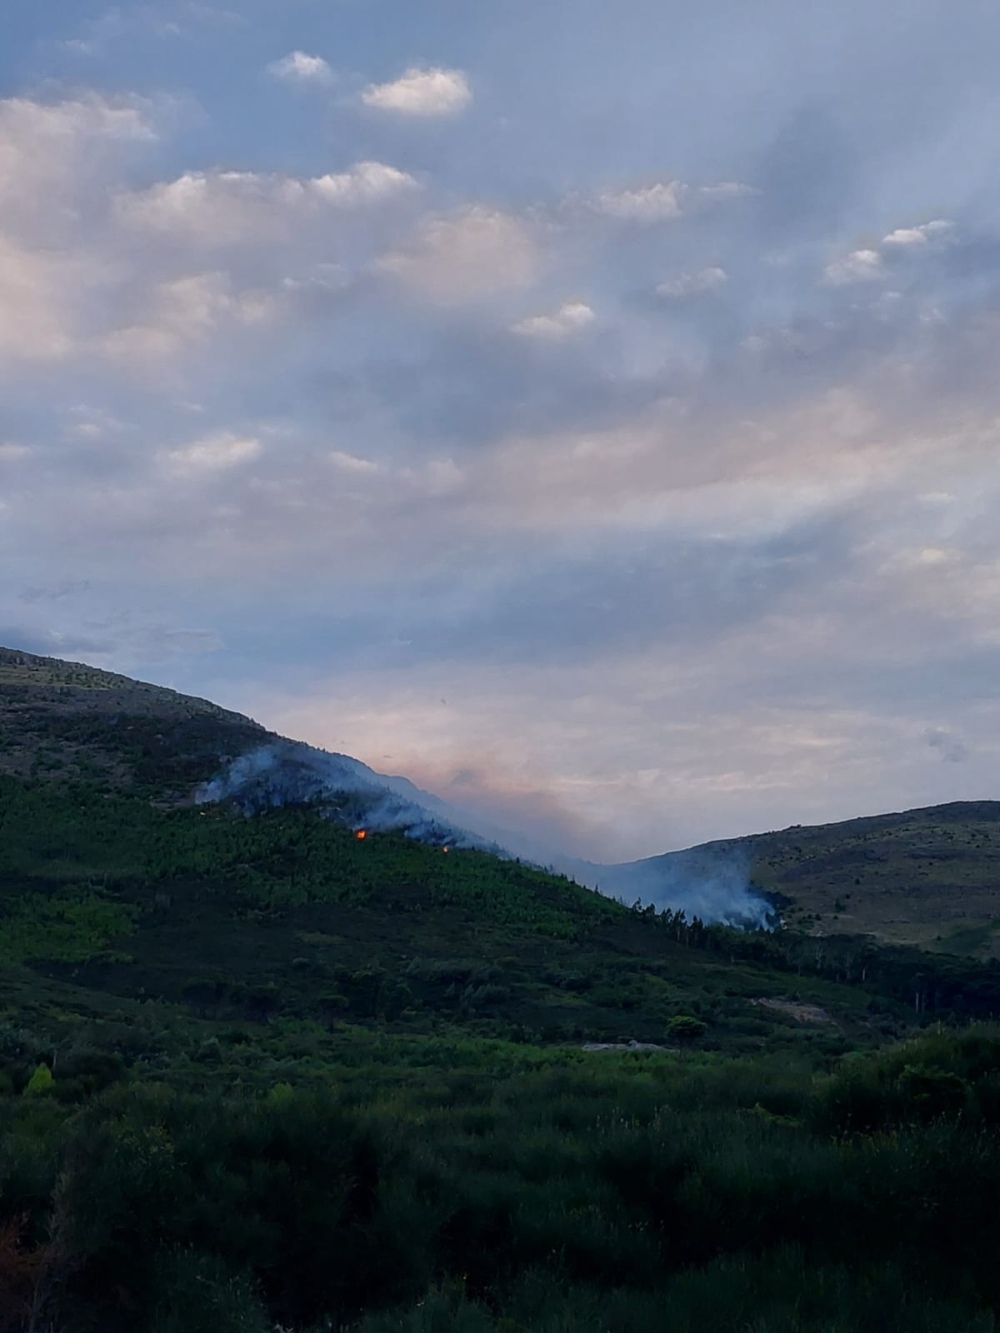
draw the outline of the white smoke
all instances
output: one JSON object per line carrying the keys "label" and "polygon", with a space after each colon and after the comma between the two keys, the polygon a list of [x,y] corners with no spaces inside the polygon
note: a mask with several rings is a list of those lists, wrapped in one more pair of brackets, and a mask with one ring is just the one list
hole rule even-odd
{"label": "white smoke", "polygon": [[772,928],[776,919],[770,903],[751,888],[749,857],[741,844],[717,844],[630,863],[602,865],[566,856],[510,831],[489,825],[482,817],[449,804],[400,777],[382,775],[350,756],[323,751],[299,742],[282,740],[260,747],[237,758],[195,793],[197,803],[231,802],[246,815],[291,805],[312,804],[323,814],[356,830],[395,831],[430,845],[480,849],[505,858],[519,856],[614,898],[684,912],[687,918],[748,928]]}
{"label": "white smoke", "polygon": [[354,828],[382,832],[397,831],[422,842],[466,848],[477,848],[503,855],[502,848],[450,820],[445,804],[401,778],[383,776],[349,756],[326,752],[299,742],[279,741],[253,750],[232,761],[226,770],[199,788],[194,797],[199,804],[229,801],[247,815],[291,805],[314,804],[325,814]]}
{"label": "white smoke", "polygon": [[772,903],[752,888],[750,856],[744,845],[720,842],[630,863],[593,867],[593,886],[614,897],[684,912],[688,919],[698,918],[707,923],[720,923],[738,927],[772,929],[778,920]]}

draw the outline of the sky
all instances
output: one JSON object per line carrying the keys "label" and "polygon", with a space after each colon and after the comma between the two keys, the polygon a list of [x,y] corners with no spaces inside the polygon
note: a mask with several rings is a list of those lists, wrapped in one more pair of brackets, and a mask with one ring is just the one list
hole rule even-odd
{"label": "sky", "polygon": [[795,0],[545,0],[245,0],[241,2],[37,0],[0,17],[0,644],[104,666],[217,700],[285,734],[355,756],[578,855],[615,861],[739,834],[953,800],[1000,797],[1000,160],[1000,9],[984,0],[845,0],[824,7]]}

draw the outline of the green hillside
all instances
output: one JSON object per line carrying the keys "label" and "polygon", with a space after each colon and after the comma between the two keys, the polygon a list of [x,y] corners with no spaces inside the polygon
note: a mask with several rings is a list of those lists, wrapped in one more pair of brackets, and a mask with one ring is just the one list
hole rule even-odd
{"label": "green hillside", "polygon": [[[819,898],[788,903],[783,930],[743,932],[620,904],[519,862],[370,831],[363,840],[307,803],[247,817],[231,803],[196,807],[192,788],[267,736],[254,722],[200,701],[89,669],[5,651],[0,667],[0,1333],[585,1333],[716,1330],[804,1333],[996,1333],[1000,1290],[995,1261],[1000,1159],[1000,968],[986,961],[871,939],[863,915],[827,916]],[[822,830],[794,830],[757,840],[757,880],[789,898],[835,881],[837,848],[910,848],[922,812]],[[964,883],[988,886],[989,816],[979,808],[933,825],[961,851]]]}
{"label": "green hillside", "polygon": [[816,935],[860,933],[882,941],[983,958],[1000,957],[1000,801],[956,803],[811,827],[795,826],[785,830],[714,843],[657,858],[650,864],[710,872],[721,860],[746,865],[755,885],[780,901],[787,926]]}

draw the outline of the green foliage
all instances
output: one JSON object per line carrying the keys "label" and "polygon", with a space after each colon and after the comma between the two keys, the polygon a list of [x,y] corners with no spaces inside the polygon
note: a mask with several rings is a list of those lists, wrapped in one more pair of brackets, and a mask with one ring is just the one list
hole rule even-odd
{"label": "green foliage", "polygon": [[34,1097],[43,1095],[52,1092],[55,1080],[50,1068],[44,1064],[39,1064],[34,1070],[23,1091],[23,1095],[27,1097]]}
{"label": "green foliage", "polygon": [[188,1249],[178,1249],[158,1256],[153,1271],[153,1308],[149,1326],[150,1333],[272,1333],[274,1327],[245,1277],[228,1271],[223,1263],[216,1258]]}
{"label": "green foliage", "polygon": [[62,890],[51,896],[27,892],[12,902],[0,923],[3,933],[2,953],[6,962],[22,962],[43,959],[70,963],[83,962],[104,955],[111,947],[132,933],[139,911],[135,907],[107,901],[90,890]]}
{"label": "green foliage", "polygon": [[[0,1225],[16,1215],[55,1326],[106,1333],[259,1333],[279,1327],[303,1333],[350,1327],[364,1333],[415,1330],[669,1330],[690,1333],[701,1328],[919,1333],[994,1333],[1000,1282],[995,1263],[995,1200],[1000,1192],[1000,1136],[991,1126],[915,1116],[891,1133],[831,1135],[823,1123],[830,1080],[770,1063],[685,1054],[609,1064],[573,1053],[527,1055],[522,1070],[499,1075],[494,1053],[468,1045],[463,1067],[452,1058],[408,1085],[378,1082],[369,1067],[345,1098],[346,1067],[331,1072],[326,1091],[305,1091],[288,1080],[258,1098],[221,1091],[218,1080],[198,1092],[175,1092],[164,1086],[109,1088],[81,1112],[44,1100],[15,1102],[0,1114]],[[1000,1036],[976,1030],[954,1036],[941,1033],[870,1058],[904,1070],[950,1062],[976,1099],[989,1084]]]}
{"label": "green foliage", "polygon": [[682,1045],[691,1044],[708,1031],[708,1025],[703,1021],[691,1015],[683,1014],[672,1017],[667,1023],[666,1032],[668,1039]]}
{"label": "green foliage", "polygon": [[1000,1127],[1000,1039],[987,1030],[973,1029],[959,1035],[944,1032],[928,1033],[880,1052],[847,1060],[821,1087],[815,1110],[819,1123],[840,1132],[867,1132],[917,1123],[954,1122]]}

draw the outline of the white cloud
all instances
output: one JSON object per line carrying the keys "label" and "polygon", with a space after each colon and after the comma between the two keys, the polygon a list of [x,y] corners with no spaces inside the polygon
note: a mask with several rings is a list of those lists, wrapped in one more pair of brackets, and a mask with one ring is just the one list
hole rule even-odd
{"label": "white cloud", "polygon": [[618,219],[647,223],[669,220],[681,216],[681,201],[689,188],[681,182],[672,180],[637,189],[619,192],[604,191],[598,196],[597,205],[599,211]]}
{"label": "white cloud", "polygon": [[346,171],[308,178],[249,172],[189,172],[170,182],[158,183],[143,191],[119,196],[118,215],[129,226],[176,235],[204,245],[222,245],[256,240],[285,231],[304,216],[315,216],[325,207],[353,208],[373,204],[418,187],[417,181],[407,173],[377,161],[361,161]]}
{"label": "white cloud", "polygon": [[65,255],[36,252],[8,240],[0,232],[0,370],[7,364],[24,360],[52,361],[65,356],[74,346],[74,321],[71,294],[85,285],[85,275],[80,264]]}
{"label": "white cloud", "polygon": [[709,186],[697,187],[694,192],[697,198],[707,201],[723,201],[749,197],[759,194],[755,188],[742,182],[726,181]]}
{"label": "white cloud", "polygon": [[50,361],[65,357],[79,345],[82,309],[91,290],[106,283],[112,264],[109,258],[79,238],[80,213],[103,207],[103,189],[109,168],[114,168],[132,145],[154,139],[144,105],[125,99],[107,99],[94,94],[54,103],[14,97],[0,102],[0,366],[31,360]]}
{"label": "white cloud", "polygon": [[53,147],[62,146],[69,149],[81,138],[103,137],[114,140],[152,140],[155,135],[142,105],[133,101],[106,99],[95,93],[78,99],[47,103],[24,98],[11,98],[0,101],[0,153],[5,167],[15,160],[20,165],[36,161],[43,150],[48,155]]}
{"label": "white cloud", "polygon": [[885,236],[882,243],[886,245],[905,247],[923,246],[929,243],[933,238],[941,236],[951,230],[952,224],[948,221],[939,219],[911,228],[902,228],[896,229]]}
{"label": "white cloud", "polygon": [[142,105],[129,101],[114,101],[96,95],[49,104],[19,97],[0,101],[0,225],[8,227],[27,221],[34,229],[40,222],[47,227],[60,218],[74,184],[83,176],[92,177],[100,162],[101,146],[120,148],[134,141],[149,141],[155,137]]}
{"label": "white cloud", "polygon": [[717,290],[726,284],[728,276],[724,268],[713,266],[694,272],[684,274],[675,279],[663,282],[656,287],[656,294],[665,299],[681,299]]}
{"label": "white cloud", "polygon": [[18,460],[27,457],[31,454],[31,450],[26,446],[11,442],[0,442],[0,462],[9,462]]}
{"label": "white cloud", "polygon": [[189,345],[200,343],[224,326],[261,324],[266,321],[275,309],[274,299],[259,291],[235,292],[228,276],[217,271],[187,276],[158,284],[149,293],[148,307],[135,322],[115,330],[104,341],[103,350],[110,359],[126,362],[158,362],[172,357]]}
{"label": "white cloud", "polygon": [[832,285],[840,285],[881,280],[885,275],[882,255],[875,249],[859,249],[828,265],[824,273],[825,280]]}
{"label": "white cloud", "polygon": [[616,219],[647,225],[676,219],[700,203],[710,203],[740,198],[755,193],[751,187],[737,182],[723,182],[712,186],[694,187],[680,181],[672,180],[621,191],[605,190],[598,195],[595,204],[597,211]]}
{"label": "white cloud", "polygon": [[169,471],[179,476],[188,477],[225,471],[251,461],[260,455],[262,447],[259,439],[224,431],[203,438],[183,447],[167,452],[163,457]]}
{"label": "white cloud", "polygon": [[554,341],[560,341],[589,327],[596,319],[595,311],[588,305],[582,301],[566,302],[552,314],[542,315],[527,318],[513,325],[511,330],[520,335]]}
{"label": "white cloud", "polygon": [[300,51],[296,51],[268,65],[268,72],[274,76],[290,82],[327,85],[333,81],[333,72],[330,66],[322,57],[310,55]]}
{"label": "white cloud", "polygon": [[334,450],[329,455],[329,461],[340,471],[362,475],[371,475],[379,473],[382,469],[373,461],[346,452]]}
{"label": "white cloud", "polygon": [[381,271],[396,276],[417,293],[446,305],[531,286],[536,281],[541,261],[535,231],[524,221],[502,211],[476,204],[452,214],[426,218],[411,246],[384,256],[375,266]]}
{"label": "white cloud", "polygon": [[410,67],[398,80],[380,85],[369,85],[362,94],[362,101],[366,106],[402,115],[417,117],[435,117],[455,115],[464,110],[472,101],[472,93],[467,77],[462,71],[454,69]]}

